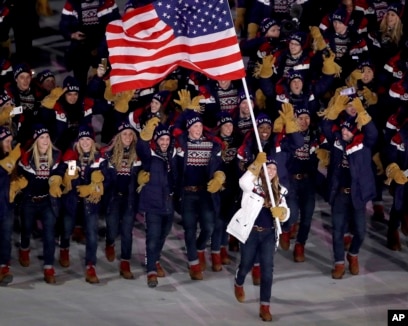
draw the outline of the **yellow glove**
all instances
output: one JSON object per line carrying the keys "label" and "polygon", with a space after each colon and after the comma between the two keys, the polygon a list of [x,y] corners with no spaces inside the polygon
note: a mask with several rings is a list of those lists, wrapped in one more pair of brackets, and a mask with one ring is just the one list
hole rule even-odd
{"label": "yellow glove", "polygon": [[255,38],[258,31],[259,25],[255,23],[249,23],[247,29],[247,40],[249,40]]}
{"label": "yellow glove", "polygon": [[101,198],[104,193],[104,188],[103,183],[104,177],[101,171],[98,170],[91,173],[91,182],[89,185],[85,185],[77,186],[76,188],[78,192],[80,197],[84,198],[86,197],[88,201],[95,204],[99,202]]}
{"label": "yellow glove", "polygon": [[288,215],[288,211],[286,207],[281,207],[277,206],[275,207],[271,207],[270,210],[272,214],[273,217],[278,218],[281,223],[287,221],[289,217]]}
{"label": "yellow glove", "polygon": [[103,173],[99,170],[95,170],[97,171],[93,171],[91,175],[91,183],[100,183],[104,181],[104,177]]}
{"label": "yellow glove", "polygon": [[129,91],[120,92],[115,95],[114,103],[114,107],[118,112],[125,113],[128,111],[129,107],[129,101],[133,98],[134,94],[134,90],[127,90]]}
{"label": "yellow glove", "polygon": [[330,151],[322,148],[317,148],[315,152],[316,152],[316,155],[319,161],[319,166],[323,168],[327,168],[329,164],[330,160]]}
{"label": "yellow glove", "polygon": [[138,173],[137,183],[139,184],[139,185],[137,189],[137,192],[140,193],[142,189],[150,180],[150,173],[146,171],[142,170]]}
{"label": "yellow glove", "polygon": [[355,69],[345,80],[347,87],[356,87],[357,85],[357,81],[362,79],[362,73],[360,69]]}
{"label": "yellow glove", "polygon": [[62,193],[61,188],[62,181],[62,177],[58,175],[54,175],[49,178],[49,194],[53,197],[57,198],[61,197]]}
{"label": "yellow glove", "polygon": [[76,189],[78,193],[79,197],[83,198],[87,197],[91,194],[92,188],[91,184],[87,185],[80,185],[76,187]]}
{"label": "yellow glove", "polygon": [[157,117],[152,117],[152,118],[148,120],[146,124],[140,133],[140,138],[145,141],[150,141],[153,137],[153,136],[155,129],[160,122],[160,119]]}
{"label": "yellow glove", "polygon": [[258,78],[270,78],[273,74],[273,66],[275,62],[276,58],[272,55],[267,55],[262,58],[262,63],[257,62],[255,67],[254,70],[253,77]]}
{"label": "yellow glove", "polygon": [[9,202],[12,203],[13,203],[16,195],[23,189],[28,185],[28,183],[27,179],[23,176],[16,176],[16,178],[14,178],[11,180],[9,193]]}
{"label": "yellow glove", "polygon": [[364,126],[370,122],[372,120],[370,115],[368,113],[364,108],[361,101],[357,96],[351,103],[356,110],[357,112],[357,117],[355,121],[357,122],[357,127],[360,131],[363,125]]}
{"label": "yellow glove", "polygon": [[200,96],[195,96],[191,101],[189,105],[188,105],[186,109],[194,110],[195,112],[199,113],[203,113],[204,109],[201,107],[200,102],[201,99],[204,99],[204,96],[202,95],[198,95]]}
{"label": "yellow glove", "polygon": [[297,123],[297,121],[294,114],[294,109],[291,103],[283,103],[282,106],[282,110],[279,111],[280,117],[282,118],[283,122],[285,125],[285,129],[286,133],[290,134],[291,133],[297,132],[299,131],[299,127]]}
{"label": "yellow glove", "polygon": [[112,102],[114,102],[115,98],[115,96],[112,92],[112,89],[110,79],[107,79],[105,82],[105,86],[104,97],[107,101]]}
{"label": "yellow glove", "polygon": [[179,100],[174,99],[173,101],[180,106],[183,111],[184,111],[191,102],[191,98],[190,91],[189,91],[185,89],[180,89],[182,90],[178,91]]}
{"label": "yellow glove", "polygon": [[9,123],[10,122],[12,117],[10,114],[12,111],[14,106],[11,104],[7,103],[2,107],[0,109],[0,126],[2,126]]}
{"label": "yellow glove", "polygon": [[378,98],[377,94],[369,89],[368,87],[364,86],[362,92],[362,94],[367,104],[368,105],[372,105],[377,104],[378,100]]}
{"label": "yellow glove", "polygon": [[255,98],[257,107],[262,110],[265,109],[266,109],[266,97],[261,89],[257,89],[257,91],[255,93]]}
{"label": "yellow glove", "polygon": [[403,172],[396,163],[392,163],[387,166],[385,173],[388,179],[384,182],[386,185],[390,185],[391,181],[395,181],[398,184],[403,185],[408,182],[408,179]]}
{"label": "yellow glove", "polygon": [[279,133],[283,131],[284,126],[284,122],[281,116],[279,116],[279,117],[275,119],[273,127],[273,132],[275,133]]}
{"label": "yellow glove", "polygon": [[259,174],[262,168],[262,166],[267,160],[267,156],[265,152],[259,152],[257,155],[256,159],[249,165],[248,170],[249,171],[256,176],[259,176]]}
{"label": "yellow glove", "polygon": [[48,95],[41,101],[41,105],[46,108],[49,109],[53,109],[56,103],[60,97],[64,94],[67,89],[66,88],[56,87],[51,91],[49,95]]}
{"label": "yellow glove", "polygon": [[19,159],[21,155],[20,144],[17,144],[13,150],[9,152],[8,157],[7,155],[4,159],[0,160],[0,167],[2,167],[9,175],[12,172],[15,166],[18,159]]}
{"label": "yellow glove", "polygon": [[159,91],[167,90],[172,92],[177,90],[178,88],[178,80],[176,79],[169,79],[161,82],[159,86]]}
{"label": "yellow glove", "polygon": [[326,75],[334,75],[337,77],[339,77],[341,73],[342,69],[335,61],[335,55],[331,50],[330,53],[329,57],[323,56],[323,62],[322,73]]}
{"label": "yellow glove", "polygon": [[102,182],[97,182],[99,183],[91,183],[91,192],[88,198],[86,199],[90,202],[95,204],[99,202],[104,193],[104,187]]}
{"label": "yellow glove", "polygon": [[225,173],[222,171],[215,171],[213,177],[208,183],[207,186],[207,191],[211,193],[215,193],[221,190],[226,178]]}
{"label": "yellow glove", "polygon": [[243,30],[245,26],[245,18],[246,8],[236,8],[236,16],[234,22],[235,29],[237,33]]}
{"label": "yellow glove", "polygon": [[72,190],[72,180],[76,179],[79,177],[78,166],[75,170],[75,171],[74,175],[69,175],[68,172],[68,168],[64,175],[62,183],[64,187],[63,194],[67,194],[68,192]]}
{"label": "yellow glove", "polygon": [[376,174],[379,175],[383,175],[384,173],[384,168],[380,157],[380,153],[378,152],[373,155],[372,159],[375,164],[376,168]]}
{"label": "yellow glove", "polygon": [[49,4],[48,0],[37,0],[36,3],[36,11],[39,16],[44,16],[44,17],[53,15],[53,12]]}
{"label": "yellow glove", "polygon": [[329,107],[322,112],[319,112],[318,115],[323,118],[329,120],[333,120],[337,119],[338,115],[345,109],[347,104],[349,101],[349,97],[346,95],[339,95],[335,100],[332,106]]}
{"label": "yellow glove", "polygon": [[315,52],[318,51],[325,50],[323,49],[327,48],[327,44],[324,39],[318,26],[309,26],[310,33],[312,38],[313,38],[313,42],[312,47]]}

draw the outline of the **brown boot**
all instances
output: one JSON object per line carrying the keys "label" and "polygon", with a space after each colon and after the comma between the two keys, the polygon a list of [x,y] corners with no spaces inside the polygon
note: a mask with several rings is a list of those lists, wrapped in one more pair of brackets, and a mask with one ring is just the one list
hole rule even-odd
{"label": "brown boot", "polygon": [[290,232],[282,232],[282,233],[279,238],[280,247],[281,247],[283,251],[284,249],[285,251],[289,250],[290,246]]}
{"label": "brown boot", "polygon": [[332,269],[331,274],[333,279],[341,279],[345,273],[345,267],[344,263],[340,263],[342,264],[336,264],[334,265],[334,269]]}
{"label": "brown boot", "polygon": [[108,261],[111,262],[115,260],[116,256],[115,252],[115,248],[114,245],[106,245],[105,250],[105,255]]}
{"label": "brown boot", "polygon": [[293,255],[294,257],[294,261],[297,262],[303,262],[305,261],[304,250],[304,245],[299,243],[296,243],[294,249]]}
{"label": "brown boot", "polygon": [[218,272],[222,270],[222,266],[221,257],[220,253],[211,253],[212,263],[212,269],[214,272]]}
{"label": "brown boot", "polygon": [[49,268],[44,269],[44,281],[48,284],[55,284],[56,282],[55,275],[55,271],[53,267]]}
{"label": "brown boot", "polygon": [[126,260],[121,260],[120,265],[120,275],[125,279],[134,279],[134,276],[130,269],[130,262]]}
{"label": "brown boot", "polygon": [[350,255],[348,252],[347,256],[347,260],[349,263],[349,270],[352,275],[358,275],[359,273],[359,269],[358,256],[356,255]]}
{"label": "brown boot", "polygon": [[297,234],[299,229],[299,222],[297,222],[293,224],[290,230],[290,239],[296,239]]}
{"label": "brown boot", "polygon": [[69,249],[67,248],[65,249],[60,249],[60,255],[59,262],[62,267],[69,267],[70,263],[69,256]]}
{"label": "brown boot", "polygon": [[239,302],[243,303],[245,300],[245,293],[243,285],[239,286],[235,284],[234,285],[234,293],[237,300]]}
{"label": "brown boot", "polygon": [[161,262],[156,262],[157,277],[165,277],[166,275],[166,274],[160,263]]}
{"label": "brown boot", "polygon": [[261,304],[260,307],[259,315],[262,320],[265,321],[272,321],[272,316],[269,310],[269,305],[265,305]]}
{"label": "brown boot", "polygon": [[345,234],[343,238],[344,247],[345,251],[348,251],[350,247],[352,241],[352,237],[353,238],[351,234]]}
{"label": "brown boot", "polygon": [[0,284],[2,285],[6,285],[12,282],[13,278],[13,276],[10,271],[9,266],[2,266],[0,269]]}
{"label": "brown boot", "polygon": [[28,267],[30,264],[30,258],[29,253],[30,255],[30,250],[28,249],[20,249],[19,252],[19,261],[20,265],[24,267]]}
{"label": "brown boot", "polygon": [[197,251],[197,253],[199,261],[200,266],[202,271],[204,271],[206,268],[206,264],[205,251],[199,250],[201,251]]}
{"label": "brown boot", "polygon": [[86,282],[90,283],[91,284],[95,284],[99,283],[99,280],[96,274],[95,267],[94,265],[89,264],[86,268],[86,279],[85,277]]}
{"label": "brown boot", "polygon": [[251,274],[252,276],[253,285],[260,285],[261,281],[261,276],[260,265],[254,265],[252,268]]}
{"label": "brown boot", "polygon": [[398,229],[396,230],[388,230],[387,235],[387,248],[394,251],[401,251],[402,247],[401,246],[400,238]]}
{"label": "brown boot", "polygon": [[222,265],[228,265],[232,262],[231,261],[229,257],[228,252],[226,247],[221,247],[220,252],[221,257],[221,261]]}
{"label": "brown boot", "polygon": [[147,284],[149,288],[154,288],[158,285],[157,274],[151,274],[147,276]]}
{"label": "brown boot", "polygon": [[203,276],[200,264],[190,265],[189,270],[190,278],[193,280],[203,280]]}

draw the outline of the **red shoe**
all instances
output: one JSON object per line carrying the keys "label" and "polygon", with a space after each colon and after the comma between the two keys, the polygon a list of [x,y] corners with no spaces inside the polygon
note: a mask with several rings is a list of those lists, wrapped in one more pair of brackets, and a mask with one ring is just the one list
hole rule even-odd
{"label": "red shoe", "polygon": [[190,265],[189,270],[190,278],[193,280],[203,280],[203,276],[200,264]]}
{"label": "red shoe", "polygon": [[157,277],[160,277],[161,278],[166,276],[166,274],[160,263],[161,262],[156,262]]}
{"label": "red shoe", "polygon": [[125,260],[121,260],[120,265],[120,275],[125,279],[134,279],[134,276],[130,269],[130,262]]}
{"label": "red shoe", "polygon": [[299,243],[296,243],[294,249],[293,255],[294,257],[294,261],[297,262],[303,262],[305,261],[304,250],[304,245]]}
{"label": "red shoe", "polygon": [[234,293],[237,300],[239,302],[243,303],[245,300],[245,293],[243,285],[241,286],[237,286],[239,285],[234,284]]}
{"label": "red shoe", "polygon": [[53,267],[49,268],[44,269],[44,281],[48,284],[55,284],[56,282],[55,275],[55,271]]}
{"label": "red shoe", "polygon": [[349,263],[349,270],[352,275],[358,275],[359,273],[359,269],[358,256],[354,256],[349,254],[347,254],[347,260]]}
{"label": "red shoe", "polygon": [[30,264],[30,258],[29,253],[30,255],[30,250],[28,249],[20,249],[19,252],[19,259],[20,265],[24,267],[28,267]]}
{"label": "red shoe", "polygon": [[269,305],[261,305],[259,314],[260,318],[264,321],[272,321],[272,316],[269,310]]}
{"label": "red shoe", "polygon": [[331,274],[333,279],[342,279],[342,278],[345,273],[345,267],[344,263],[340,264],[335,264],[334,269],[332,269]]}
{"label": "red shoe", "polygon": [[60,249],[60,255],[59,262],[62,267],[69,267],[70,263],[69,254],[69,249],[67,248],[65,249]]}
{"label": "red shoe", "polygon": [[260,265],[254,265],[252,268],[251,274],[252,276],[253,285],[260,285],[261,281],[261,276]]}
{"label": "red shoe", "polygon": [[220,253],[211,253],[212,263],[212,269],[214,272],[218,272],[222,270],[222,266],[221,257]]}
{"label": "red shoe", "polygon": [[204,271],[206,268],[206,264],[205,251],[199,250],[201,251],[197,251],[197,253],[199,261],[200,266],[202,271]]}
{"label": "red shoe", "polygon": [[230,257],[229,259],[227,248],[225,247],[221,247],[220,252],[221,257],[221,261],[222,265],[229,265],[231,262]]}
{"label": "red shoe", "polygon": [[13,278],[13,276],[10,271],[9,266],[4,266],[0,268],[0,284],[5,285],[6,285],[12,282]]}
{"label": "red shoe", "polygon": [[111,262],[115,260],[116,256],[115,252],[115,248],[114,245],[106,245],[105,250],[105,255],[108,261]]}
{"label": "red shoe", "polygon": [[86,268],[86,279],[85,277],[86,282],[90,283],[91,284],[95,284],[99,283],[99,280],[96,274],[95,267],[94,265],[88,265]]}
{"label": "red shoe", "polygon": [[290,247],[290,232],[282,232],[282,234],[280,234],[279,240],[280,246],[282,249],[283,250],[288,251]]}
{"label": "red shoe", "polygon": [[158,285],[157,274],[151,274],[147,276],[147,284],[149,288],[154,288]]}

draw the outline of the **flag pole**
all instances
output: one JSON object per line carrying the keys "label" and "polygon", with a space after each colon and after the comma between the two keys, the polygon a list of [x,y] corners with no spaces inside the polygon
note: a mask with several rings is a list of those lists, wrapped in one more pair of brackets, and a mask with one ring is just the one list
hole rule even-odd
{"label": "flag pole", "polygon": [[[246,79],[244,77],[241,79],[243,85],[245,94],[249,107],[250,114],[254,132],[256,139],[259,152],[263,152],[263,150],[258,132],[255,118],[252,105],[249,94],[248,88],[246,83]],[[269,178],[266,177],[268,175],[267,170],[266,164],[264,163],[263,165],[263,169],[269,193],[271,202],[273,207],[277,206],[276,205],[275,202],[273,195],[271,184]],[[279,238],[279,236],[282,232],[280,223],[279,219],[275,217],[275,225],[277,237],[277,242]]]}

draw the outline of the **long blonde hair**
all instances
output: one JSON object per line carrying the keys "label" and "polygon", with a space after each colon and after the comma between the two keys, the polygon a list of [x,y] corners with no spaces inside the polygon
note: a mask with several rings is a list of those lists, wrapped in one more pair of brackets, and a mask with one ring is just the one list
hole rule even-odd
{"label": "long blonde hair", "polygon": [[391,39],[392,43],[393,43],[398,46],[402,37],[403,33],[403,26],[402,22],[400,18],[398,19],[394,28],[390,28],[387,24],[387,15],[384,15],[384,16],[380,24],[380,28],[381,38],[382,38],[386,35]]}
{"label": "long blonde hair", "polygon": [[[110,161],[113,166],[114,166],[117,171],[121,168],[123,159],[124,147],[121,140],[121,133],[118,133],[114,138],[111,146],[112,150],[112,156]],[[128,161],[127,163],[130,167],[132,163],[137,160],[136,148],[136,144],[137,138],[136,134],[132,129],[133,139],[133,140],[129,147],[129,157]]]}

